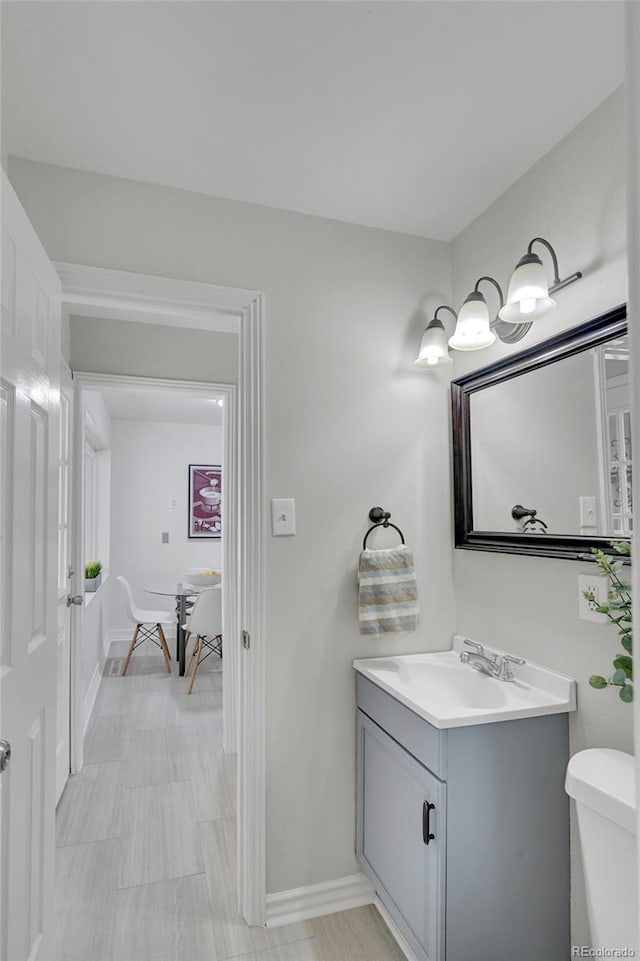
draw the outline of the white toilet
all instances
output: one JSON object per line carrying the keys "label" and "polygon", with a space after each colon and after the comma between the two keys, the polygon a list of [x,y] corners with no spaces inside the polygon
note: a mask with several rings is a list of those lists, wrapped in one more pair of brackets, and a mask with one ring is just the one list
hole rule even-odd
{"label": "white toilet", "polygon": [[585,877],[588,914],[593,948],[630,949],[629,953],[621,956],[637,956],[638,943],[637,858],[636,835],[635,762],[631,755],[613,749],[589,749],[576,754],[569,760],[565,784],[566,791],[576,802],[578,825]]}

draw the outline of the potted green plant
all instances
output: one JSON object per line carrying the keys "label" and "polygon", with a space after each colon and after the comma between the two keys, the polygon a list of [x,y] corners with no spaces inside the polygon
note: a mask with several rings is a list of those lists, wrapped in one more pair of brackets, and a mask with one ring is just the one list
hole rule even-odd
{"label": "potted green plant", "polygon": [[100,561],[88,561],[85,565],[85,592],[95,592],[100,585],[102,580],[102,565]]}
{"label": "potted green plant", "polygon": [[[590,685],[598,690],[611,686],[617,687],[620,698],[625,702],[631,702],[633,698],[632,606],[630,584],[624,581],[621,576],[624,565],[622,558],[615,560],[600,549],[592,548],[598,567],[609,580],[608,602],[596,606],[595,610],[604,615],[616,626],[623,651],[617,653],[613,660],[614,671],[609,678],[598,674],[592,675],[589,679]],[[631,542],[611,542],[611,545],[618,554],[631,557]],[[587,600],[594,601],[592,594],[586,591],[584,595]]]}

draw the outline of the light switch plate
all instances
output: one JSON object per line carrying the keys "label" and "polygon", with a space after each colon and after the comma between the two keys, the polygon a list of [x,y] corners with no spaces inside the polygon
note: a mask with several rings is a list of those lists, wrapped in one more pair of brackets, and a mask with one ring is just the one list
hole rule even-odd
{"label": "light switch plate", "polygon": [[295,506],[295,500],[292,498],[271,499],[272,532],[273,536],[288,536],[295,535],[296,531]]}
{"label": "light switch plate", "polygon": [[597,500],[595,496],[582,496],[579,498],[580,510],[580,526],[584,528],[593,528],[597,527]]}

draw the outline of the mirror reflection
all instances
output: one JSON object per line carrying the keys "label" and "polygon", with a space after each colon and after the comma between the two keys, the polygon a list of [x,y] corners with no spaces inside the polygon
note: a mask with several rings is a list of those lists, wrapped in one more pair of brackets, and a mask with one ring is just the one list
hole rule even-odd
{"label": "mirror reflection", "polygon": [[474,530],[483,531],[517,532],[611,538],[629,536],[632,531],[632,509],[631,492],[632,456],[628,338],[620,335],[603,344],[475,392],[470,398],[471,452]]}

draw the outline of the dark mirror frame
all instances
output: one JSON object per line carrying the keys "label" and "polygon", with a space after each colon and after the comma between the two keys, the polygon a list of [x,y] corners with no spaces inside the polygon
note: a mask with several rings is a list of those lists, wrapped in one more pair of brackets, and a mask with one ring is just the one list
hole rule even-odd
{"label": "dark mirror frame", "polygon": [[507,532],[474,530],[471,449],[471,424],[470,397],[476,392],[501,383],[595,347],[627,332],[626,305],[621,305],[587,322],[569,329],[551,338],[451,382],[453,477],[455,548],[582,560],[594,560],[589,548],[597,547],[612,554],[610,540],[629,540],[625,538]]}

